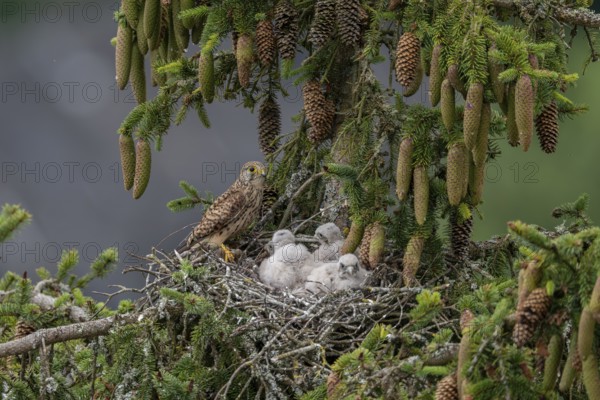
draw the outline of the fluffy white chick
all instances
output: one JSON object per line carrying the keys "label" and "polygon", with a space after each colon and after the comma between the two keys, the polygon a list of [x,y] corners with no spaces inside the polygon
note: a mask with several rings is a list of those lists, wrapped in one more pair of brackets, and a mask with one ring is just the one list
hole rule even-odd
{"label": "fluffy white chick", "polygon": [[359,259],[353,254],[346,254],[339,258],[337,274],[333,277],[332,290],[342,290],[362,287],[367,277],[367,271],[363,268],[360,265]]}
{"label": "fluffy white chick", "polygon": [[339,269],[338,263],[334,262],[323,264],[313,269],[306,278],[304,286],[305,291],[311,294],[318,295],[330,292],[333,288],[334,281]]}
{"label": "fluffy white chick", "polygon": [[343,236],[338,226],[333,223],[327,223],[318,227],[315,232],[315,238],[320,242],[320,246],[313,254],[312,260],[315,265],[318,265],[323,263],[337,261],[340,256],[340,252],[344,242]]}
{"label": "fluffy white chick", "polygon": [[270,243],[271,249],[271,256],[263,261],[259,268],[259,276],[262,282],[267,284],[275,288],[292,288],[296,286],[299,280],[299,269],[304,264],[305,260],[309,258],[310,254],[308,250],[304,245],[295,243],[295,237],[291,231],[287,230],[280,230],[275,232]]}

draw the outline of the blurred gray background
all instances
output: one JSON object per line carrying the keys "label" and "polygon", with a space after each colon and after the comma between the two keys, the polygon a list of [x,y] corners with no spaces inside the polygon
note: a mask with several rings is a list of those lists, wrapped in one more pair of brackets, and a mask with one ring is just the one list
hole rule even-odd
{"label": "blurred gray background", "polygon": [[[160,153],[154,152],[150,185],[144,196],[136,201],[123,188],[120,175],[117,130],[122,120],[136,104],[129,90],[117,92],[114,81],[114,49],[109,43],[117,29],[112,16],[119,2],[71,1],[1,1],[0,6],[0,49],[3,55],[0,65],[0,120],[2,124],[0,139],[1,203],[19,203],[33,214],[33,222],[13,238],[0,246],[0,271],[33,272],[39,265],[53,270],[62,250],[74,247],[81,251],[81,262],[76,272],[84,273],[101,249],[112,246],[120,248],[120,264],[109,281],[130,285],[141,285],[140,277],[120,274],[126,264],[140,262],[127,253],[147,254],[154,245],[169,251],[188,233],[186,226],[199,220],[199,210],[174,214],[165,207],[167,202],[182,195],[177,182],[187,180],[201,191],[221,192],[235,179],[240,165],[251,159],[262,159],[256,137],[256,116],[234,102],[216,102],[207,106],[212,124],[212,129],[204,129],[192,113],[183,125],[171,128]],[[600,152],[600,69],[592,63],[576,87],[566,93],[574,102],[590,104],[592,110],[582,117],[562,122],[558,152],[552,156],[542,153],[536,141],[528,153],[502,145],[505,153],[488,167],[484,203],[479,209],[485,219],[476,221],[475,239],[484,239],[496,234],[506,234],[506,220],[519,219],[550,226],[555,224],[549,214],[554,205],[573,200],[582,192],[591,193],[591,217],[600,221],[600,164],[597,159]],[[285,133],[294,129],[290,119],[301,107],[299,92],[290,86],[290,97],[281,100]],[[584,61],[589,52],[585,40],[581,38],[574,44],[578,50],[572,53],[571,70],[581,74]],[[426,85],[410,101],[426,101]],[[106,281],[93,284],[91,290],[106,290]]]}

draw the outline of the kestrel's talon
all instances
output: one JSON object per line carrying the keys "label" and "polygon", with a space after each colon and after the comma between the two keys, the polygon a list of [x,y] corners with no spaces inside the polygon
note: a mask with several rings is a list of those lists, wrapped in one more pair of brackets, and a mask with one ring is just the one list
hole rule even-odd
{"label": "kestrel's talon", "polygon": [[223,244],[221,244],[220,247],[223,253],[223,257],[224,261],[228,263],[232,263],[235,261],[235,257],[232,251],[229,249]]}

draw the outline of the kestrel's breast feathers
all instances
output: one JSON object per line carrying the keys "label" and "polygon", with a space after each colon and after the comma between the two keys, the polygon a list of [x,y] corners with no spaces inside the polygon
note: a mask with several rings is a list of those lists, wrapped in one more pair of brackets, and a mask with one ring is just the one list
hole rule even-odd
{"label": "kestrel's breast feathers", "polygon": [[229,189],[219,196],[205,212],[203,217],[199,224],[194,228],[193,237],[196,239],[204,238],[218,232],[228,226],[233,222],[240,218],[244,211],[245,195],[242,185],[237,182],[229,188]]}

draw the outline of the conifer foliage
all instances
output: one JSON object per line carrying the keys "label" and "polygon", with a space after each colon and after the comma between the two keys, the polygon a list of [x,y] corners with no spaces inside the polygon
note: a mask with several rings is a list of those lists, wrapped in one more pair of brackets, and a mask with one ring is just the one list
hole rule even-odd
{"label": "conifer foliage", "polygon": [[[76,253],[63,254],[55,274],[39,268],[39,286],[27,278],[8,274],[0,280],[0,354],[13,339],[41,337],[26,334],[75,322],[116,324],[97,334],[13,353],[0,363],[0,392],[3,398],[260,398],[287,399],[363,398],[434,399],[559,398],[559,393],[600,398],[595,319],[600,312],[600,236],[585,213],[586,197],[556,209],[553,214],[562,220],[555,232],[517,221],[509,223],[510,236],[472,244],[470,237],[483,197],[485,163],[499,153],[498,139],[528,151],[535,126],[544,152],[556,150],[559,116],[572,116],[584,108],[566,98],[578,75],[567,72],[565,35],[575,25],[600,26],[598,16],[585,9],[587,2],[536,2],[536,8],[518,1],[222,0],[123,1],[116,15],[115,73],[119,89],[131,84],[138,103],[118,128],[125,188],[138,198],[151,187],[151,165],[169,129],[194,113],[208,129],[210,102],[237,101],[257,114],[257,142],[269,165],[267,202],[254,231],[237,239],[246,256],[254,257],[266,232],[290,226],[306,232],[316,220],[332,221],[349,230],[341,251],[358,253],[370,270],[369,287],[314,299],[276,292],[255,281],[252,265],[229,266],[206,256],[148,255],[148,283],[139,302],[123,301],[116,310],[85,297],[81,291],[92,279],[104,276],[114,266],[115,251],[104,251],[81,279],[70,272],[77,263]],[[302,101],[294,132],[282,132],[280,101],[291,95],[290,81]],[[174,211],[212,204],[211,195],[201,196],[191,184],[180,183],[187,196],[168,203]],[[0,240],[30,217],[16,206],[6,206],[0,214]],[[430,75],[430,108],[403,100],[420,91],[425,73]],[[380,77],[374,65],[386,61],[403,91],[391,77]],[[146,91],[144,67],[150,68],[155,91]],[[449,223],[449,236],[439,225],[445,218]],[[459,313],[470,317],[459,327]]]}

